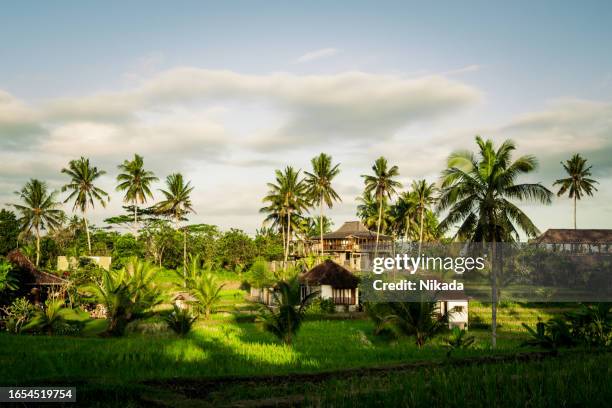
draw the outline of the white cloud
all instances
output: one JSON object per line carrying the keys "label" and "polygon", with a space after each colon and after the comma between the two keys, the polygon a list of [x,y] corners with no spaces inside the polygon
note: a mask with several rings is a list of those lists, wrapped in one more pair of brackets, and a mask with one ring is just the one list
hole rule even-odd
{"label": "white cloud", "polygon": [[337,55],[339,52],[339,50],[332,48],[324,48],[317,50],[308,52],[304,54],[295,60],[295,63],[303,63],[312,62],[312,61],[330,57]]}

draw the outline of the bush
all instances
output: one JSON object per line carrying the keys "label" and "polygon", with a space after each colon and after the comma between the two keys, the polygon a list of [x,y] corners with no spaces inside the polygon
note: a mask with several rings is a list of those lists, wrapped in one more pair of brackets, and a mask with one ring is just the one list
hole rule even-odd
{"label": "bush", "polygon": [[311,303],[308,308],[308,313],[315,314],[330,314],[335,313],[336,309],[335,305],[332,299],[327,299],[315,298]]}
{"label": "bush", "polygon": [[12,304],[3,310],[5,312],[4,323],[7,331],[16,334],[20,333],[23,326],[28,323],[35,313],[36,309],[26,298],[19,298],[14,300]]}
{"label": "bush", "polygon": [[454,327],[451,332],[450,336],[446,340],[446,347],[448,348],[447,357],[450,357],[453,351],[461,349],[467,349],[473,346],[475,340],[474,336],[467,335],[467,330],[463,330],[457,327]]}
{"label": "bush", "polygon": [[194,322],[196,321],[197,317],[192,314],[189,309],[182,309],[175,305],[174,304],[173,310],[165,319],[170,329],[180,336],[183,336],[189,333],[191,329]]}

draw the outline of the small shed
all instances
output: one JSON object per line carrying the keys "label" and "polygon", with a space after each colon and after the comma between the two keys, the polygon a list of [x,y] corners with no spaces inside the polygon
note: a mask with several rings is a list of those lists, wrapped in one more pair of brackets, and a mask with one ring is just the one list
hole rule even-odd
{"label": "small shed", "polygon": [[331,260],[326,260],[300,276],[302,296],[307,296],[310,292],[318,291],[320,299],[331,299],[336,306],[337,310],[341,311],[347,309],[351,311],[357,310],[359,303],[359,292],[358,290],[359,278],[347,269]]}
{"label": "small shed", "polygon": [[44,300],[44,299],[50,291],[58,290],[60,287],[69,283],[69,281],[60,277],[40,270],[20,251],[17,248],[9,253],[6,258],[13,266],[19,274],[19,279],[22,285],[26,287],[30,287],[29,294],[33,299],[34,303],[38,303]]}

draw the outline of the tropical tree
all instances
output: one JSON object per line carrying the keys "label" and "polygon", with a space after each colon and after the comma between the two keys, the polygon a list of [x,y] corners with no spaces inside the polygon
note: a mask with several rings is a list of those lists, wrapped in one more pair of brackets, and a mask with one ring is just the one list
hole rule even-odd
{"label": "tropical tree", "polygon": [[150,184],[158,180],[152,171],[145,170],[144,167],[143,157],[135,154],[134,159],[130,161],[126,160],[117,168],[122,171],[117,177],[117,182],[120,183],[116,186],[117,191],[125,191],[124,202],[132,204],[134,213],[134,227],[136,230],[138,223],[138,204],[145,204],[148,198],[153,198],[153,194],[150,188]]}
{"label": "tropical tree", "polygon": [[374,175],[363,175],[365,187],[365,194],[374,193],[378,204],[378,214],[377,229],[375,249],[375,257],[377,257],[379,240],[383,211],[383,202],[395,195],[397,188],[401,188],[401,183],[393,179],[399,175],[399,170],[397,166],[393,166],[389,167],[386,159],[381,156],[375,162],[372,168]]}
{"label": "tropical tree", "polygon": [[417,210],[419,214],[419,243],[418,254],[421,254],[421,250],[423,239],[424,220],[426,211],[428,211],[430,207],[435,201],[434,192],[435,194],[435,188],[433,183],[428,183],[423,179],[412,182],[412,189]]}
{"label": "tropical tree", "polygon": [[[160,189],[160,192],[164,195],[165,199],[156,205],[156,211],[174,220],[176,230],[178,231],[180,222],[187,219],[185,215],[196,212],[193,209],[190,195],[193,190],[190,182],[185,182],[181,173],[175,173],[167,176],[166,181],[167,190]],[[187,259],[187,230],[183,227],[183,270],[186,271]]]}
{"label": "tropical tree", "polygon": [[305,317],[306,308],[317,294],[319,293],[315,291],[302,298],[300,285],[296,278],[289,281],[281,281],[276,284],[272,293],[273,299],[272,306],[262,304],[258,320],[265,330],[271,333],[286,344],[291,346],[293,338],[297,333]]}
{"label": "tropical tree", "polygon": [[34,232],[36,239],[36,266],[39,266],[41,249],[40,251],[41,230],[54,229],[61,227],[64,214],[60,207],[62,205],[56,200],[57,196],[57,192],[49,192],[46,183],[35,179],[30,179],[22,189],[15,193],[21,200],[23,204],[13,204],[13,206],[20,215],[19,221],[21,225],[22,234],[29,234]]}
{"label": "tropical tree", "polygon": [[592,166],[587,166],[587,159],[583,158],[580,154],[575,154],[568,160],[561,164],[569,177],[556,180],[552,186],[560,186],[557,195],[559,197],[567,193],[570,199],[573,199],[574,212],[573,213],[574,229],[577,229],[577,200],[581,200],[584,195],[592,196],[594,191],[598,191],[595,185],[599,183],[591,177],[591,171]]}
{"label": "tropical tree", "polygon": [[73,211],[79,210],[82,213],[87,237],[88,250],[91,254],[91,241],[88,221],[86,215],[88,208],[94,209],[96,202],[100,203],[104,208],[110,199],[109,195],[101,189],[95,186],[96,180],[103,176],[106,172],[90,165],[90,162],[88,158],[81,157],[80,159],[70,161],[68,167],[61,170],[62,173],[66,174],[71,178],[70,182],[62,187],[62,192],[70,191],[69,195],[64,201],[64,203],[74,199]]}
{"label": "tropical tree", "polygon": [[411,336],[415,336],[415,343],[420,348],[435,335],[444,329],[447,319],[446,315],[439,316],[439,309],[436,301],[427,301],[423,300],[419,302],[394,302],[384,303],[382,308],[378,306],[383,312],[382,317],[376,313],[370,313],[370,317],[377,323],[378,331],[381,332],[381,328],[388,328],[398,335]]}
{"label": "tropical tree", "polygon": [[[467,151],[453,152],[448,159],[448,168],[442,172],[442,187],[438,203],[438,211],[449,211],[440,224],[440,229],[444,231],[459,223],[456,237],[474,242],[491,242],[493,265],[496,259],[496,242],[500,242],[518,240],[520,230],[530,237],[534,237],[539,233],[538,229],[528,216],[510,200],[531,201],[547,204],[551,202],[552,193],[539,183],[516,183],[517,177],[532,172],[537,168],[537,161],[534,156],[526,155],[512,161],[512,154],[517,146],[508,139],[496,150],[492,140],[485,141],[478,135],[475,140],[479,149],[478,157]],[[492,346],[496,346],[497,300],[498,292],[495,266],[491,269],[492,292]]]}
{"label": "tropical tree", "polygon": [[405,241],[416,236],[419,226],[416,220],[418,219],[417,202],[414,192],[405,191],[401,193],[395,203],[391,206],[390,211],[392,220],[392,224],[394,229],[398,235],[403,235]]}
{"label": "tropical tree", "polygon": [[77,319],[77,315],[73,309],[66,307],[65,303],[63,299],[48,299],[45,303],[44,309],[36,312],[28,323],[25,324],[22,328],[23,331],[39,331],[44,332],[50,336],[64,325],[68,324],[69,321],[73,321]]}
{"label": "tropical tree", "polygon": [[292,215],[298,215],[307,210],[309,205],[307,197],[307,187],[303,179],[300,178],[300,170],[296,171],[291,166],[287,166],[284,171],[278,170],[275,171],[276,179],[276,183],[268,183],[269,191],[263,200],[266,203],[270,203],[270,206],[262,208],[263,211],[274,211],[277,215],[286,217],[285,222],[285,238],[286,240],[284,258],[285,266],[287,263],[292,232]]}
{"label": "tropical tree", "polygon": [[125,267],[119,270],[102,270],[102,278],[98,283],[85,285],[80,288],[82,292],[93,295],[96,300],[104,305],[106,309],[108,322],[107,333],[112,336],[122,336],[129,322],[141,316],[153,307],[161,302],[161,293],[154,281],[159,268],[147,262],[142,262],[135,258],[131,258],[127,263]]}
{"label": "tropical tree", "polygon": [[332,186],[332,180],[340,173],[339,164],[332,166],[332,157],[322,152],[320,155],[315,157],[311,160],[312,168],[312,172],[305,172],[306,175],[307,193],[313,201],[318,203],[319,207],[319,221],[320,243],[320,251],[322,257],[324,253],[323,243],[324,225],[323,203],[331,209],[334,201],[341,201],[339,196]]}
{"label": "tropical tree", "polygon": [[210,272],[204,272],[194,278],[193,284],[189,291],[191,295],[195,298],[193,305],[199,313],[203,314],[205,319],[209,317],[215,306],[221,300],[221,291],[225,285],[220,283],[218,279]]}

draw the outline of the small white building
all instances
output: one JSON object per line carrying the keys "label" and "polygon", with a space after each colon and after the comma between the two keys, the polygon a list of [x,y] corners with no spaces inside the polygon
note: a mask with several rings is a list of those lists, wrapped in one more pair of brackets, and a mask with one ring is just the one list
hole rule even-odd
{"label": "small white building", "polygon": [[359,306],[359,289],[358,291],[359,278],[347,269],[331,260],[327,260],[300,276],[302,296],[306,296],[315,291],[319,292],[318,296],[322,299],[330,299],[334,302],[337,311],[356,311]]}
{"label": "small white building", "polygon": [[438,299],[438,304],[439,310],[442,315],[447,314],[449,328],[459,327],[461,329],[468,329],[469,305],[469,299],[462,293],[464,292],[458,293],[451,292],[450,294],[444,295],[442,299]]}

